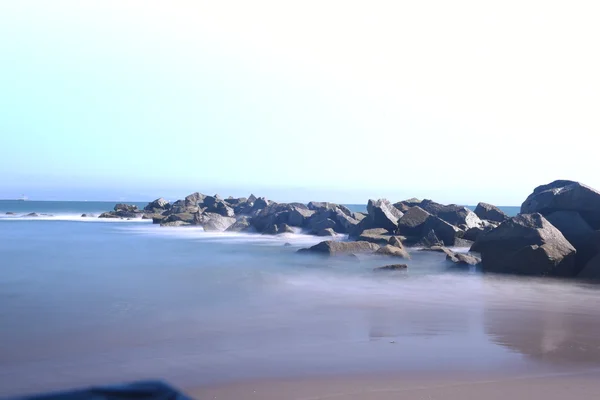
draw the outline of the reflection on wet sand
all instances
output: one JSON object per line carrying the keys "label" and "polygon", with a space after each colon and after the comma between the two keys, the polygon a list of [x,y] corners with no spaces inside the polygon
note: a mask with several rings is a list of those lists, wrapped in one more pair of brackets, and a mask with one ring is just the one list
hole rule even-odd
{"label": "reflection on wet sand", "polygon": [[563,364],[600,365],[600,310],[597,306],[600,302],[600,288],[567,283],[531,281],[527,280],[510,284],[506,302],[497,298],[498,290],[492,290],[485,303],[484,316],[485,331],[492,341],[534,360],[552,364]]}

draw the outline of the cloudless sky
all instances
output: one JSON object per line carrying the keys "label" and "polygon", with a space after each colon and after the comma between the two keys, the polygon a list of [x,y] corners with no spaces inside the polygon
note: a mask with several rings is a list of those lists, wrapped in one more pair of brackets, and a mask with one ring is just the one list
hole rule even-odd
{"label": "cloudless sky", "polygon": [[0,0],[0,198],[11,198],[26,194],[32,199],[147,200],[161,196],[175,199],[194,191],[239,196],[252,192],[280,201],[326,200],[361,204],[371,197],[398,200],[412,196],[464,204],[486,201],[502,205],[519,205],[535,186],[557,179],[575,179],[600,189],[599,159],[600,125],[600,1],[398,1],[296,1]]}

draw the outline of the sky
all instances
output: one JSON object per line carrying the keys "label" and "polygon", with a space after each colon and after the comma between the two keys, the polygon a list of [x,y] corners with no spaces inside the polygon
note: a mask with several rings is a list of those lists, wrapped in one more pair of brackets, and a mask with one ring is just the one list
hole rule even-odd
{"label": "sky", "polygon": [[274,1],[0,0],[0,198],[15,198],[25,193],[30,199],[87,200],[149,200],[161,196],[174,199],[195,191],[241,196],[252,192],[279,201],[325,200],[346,203],[364,203],[369,198],[429,198],[446,203],[473,204],[482,201],[503,205],[519,205],[536,186],[558,179],[577,180],[600,189],[597,161],[600,132],[600,1],[400,1]]}

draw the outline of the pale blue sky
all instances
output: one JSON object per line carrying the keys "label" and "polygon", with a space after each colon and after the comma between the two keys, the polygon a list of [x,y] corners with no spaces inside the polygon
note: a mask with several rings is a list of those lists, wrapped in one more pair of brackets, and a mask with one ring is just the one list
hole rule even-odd
{"label": "pale blue sky", "polygon": [[504,205],[518,205],[536,185],[560,178],[575,179],[600,188],[600,177],[597,173],[600,97],[599,7],[595,1],[422,1],[238,1],[54,1],[0,0],[0,198],[16,197],[23,193],[34,199],[117,199],[142,200],[163,196],[173,199],[194,191],[238,195],[254,192],[281,201],[327,200],[360,204],[370,197],[429,197],[440,201],[472,204],[481,200]]}

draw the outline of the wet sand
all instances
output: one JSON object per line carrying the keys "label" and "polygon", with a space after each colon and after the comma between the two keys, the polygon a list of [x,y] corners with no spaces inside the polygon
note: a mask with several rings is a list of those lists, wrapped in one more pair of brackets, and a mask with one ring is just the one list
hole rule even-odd
{"label": "wet sand", "polygon": [[208,386],[188,390],[188,394],[198,399],[239,400],[309,400],[326,399],[349,400],[388,400],[392,399],[415,400],[433,400],[437,399],[450,400],[479,399],[486,400],[529,399],[559,400],[570,399],[598,399],[600,395],[600,370],[594,369],[580,372],[536,374],[515,374],[508,371],[494,373],[446,374],[410,374],[378,376],[351,376],[331,378],[319,378],[295,380],[266,380],[215,386]]}

